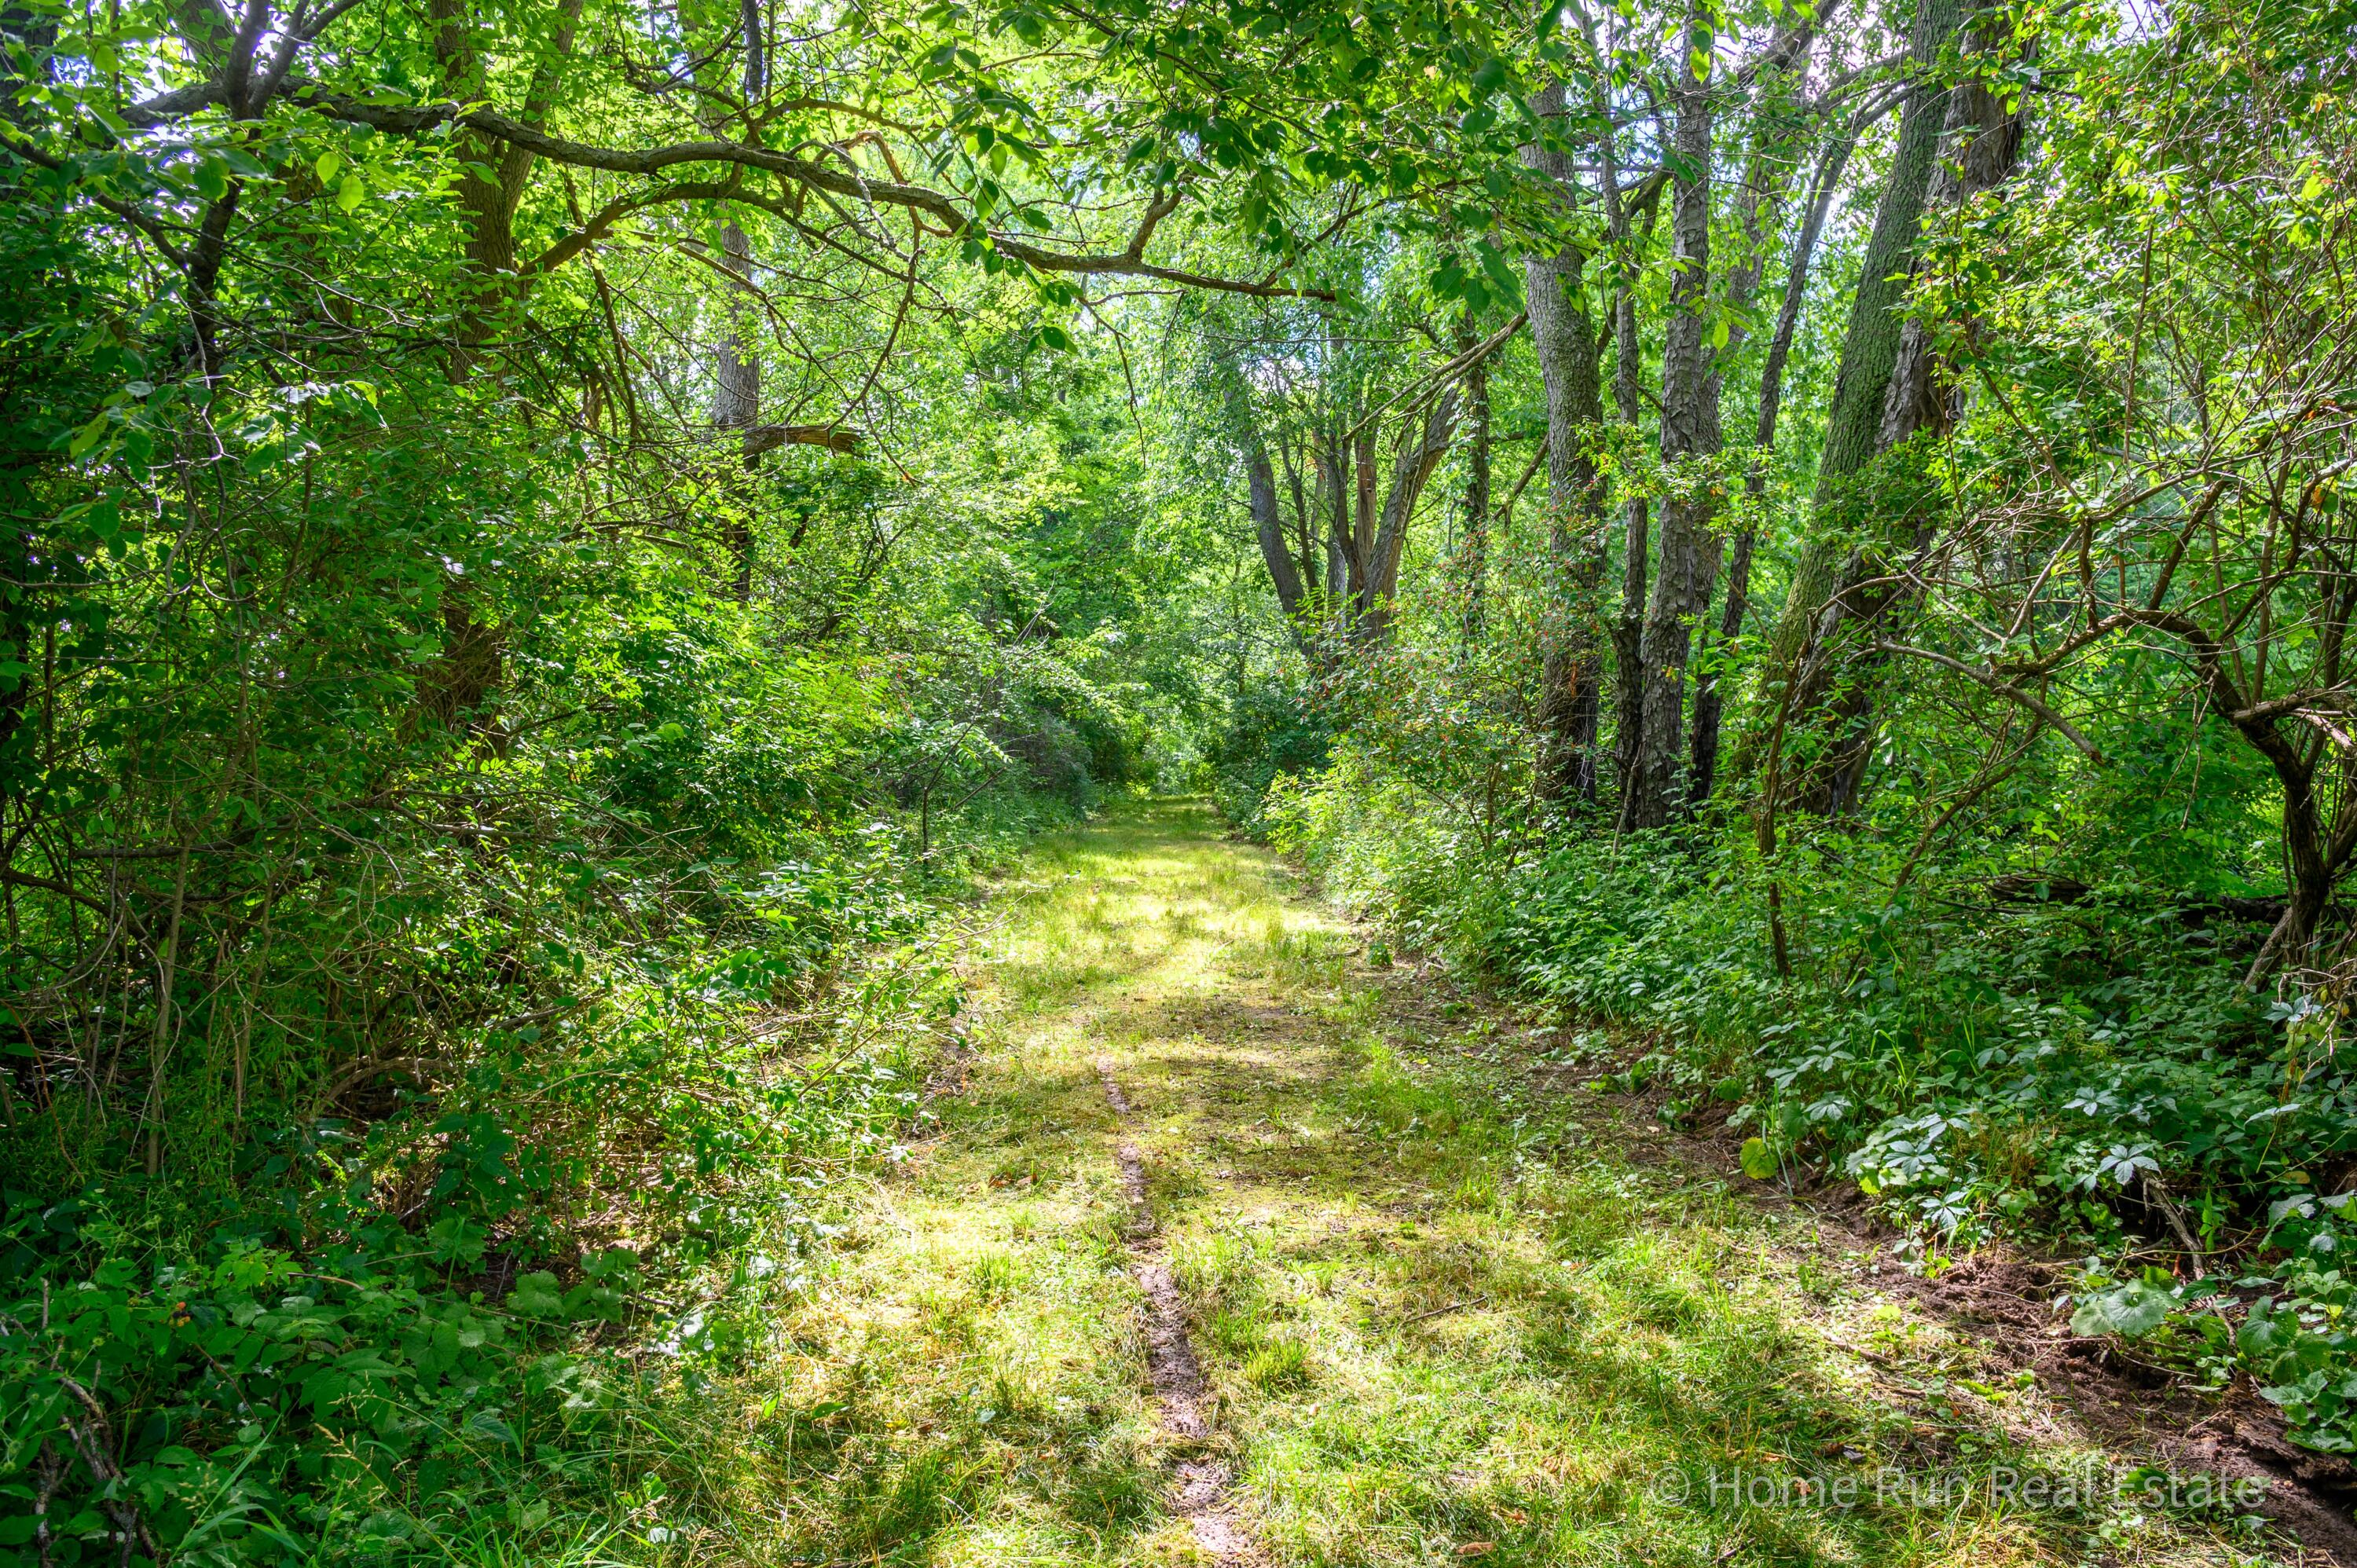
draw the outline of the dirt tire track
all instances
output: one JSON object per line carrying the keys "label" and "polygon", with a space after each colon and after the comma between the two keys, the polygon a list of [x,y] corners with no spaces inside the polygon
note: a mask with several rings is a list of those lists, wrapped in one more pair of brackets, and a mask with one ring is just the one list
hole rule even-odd
{"label": "dirt tire track", "polygon": [[[1115,1155],[1128,1211],[1123,1229],[1133,1258],[1133,1271],[1144,1298],[1147,1370],[1164,1433],[1187,1444],[1200,1444],[1212,1435],[1208,1387],[1189,1337],[1184,1299],[1165,1260],[1148,1192],[1142,1151],[1125,1134],[1116,1145]],[[1181,1460],[1175,1467],[1171,1510],[1189,1523],[1198,1546],[1222,1564],[1258,1564],[1264,1560],[1230,1501],[1228,1467],[1217,1459],[1200,1456]],[[1107,1061],[1096,1064],[1109,1106],[1125,1126],[1135,1114]]]}

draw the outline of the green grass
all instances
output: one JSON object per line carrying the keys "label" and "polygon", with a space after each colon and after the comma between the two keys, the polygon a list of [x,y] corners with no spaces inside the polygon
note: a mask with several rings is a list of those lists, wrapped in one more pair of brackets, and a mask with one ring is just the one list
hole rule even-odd
{"label": "green grass", "polygon": [[[1508,1112],[1502,1071],[1450,1047],[1493,1038],[1500,1020],[1480,1004],[1439,1004],[1410,972],[1366,970],[1354,932],[1302,897],[1271,856],[1218,839],[1200,809],[1164,803],[1045,843],[999,894],[1003,916],[971,960],[982,1006],[965,1095],[937,1105],[942,1130],[858,1205],[816,1283],[778,1316],[771,1347],[712,1396],[713,1427],[686,1465],[713,1526],[681,1544],[688,1561],[1038,1563],[1188,1563],[1197,1550],[1160,1501],[1172,1453],[1150,1410],[1099,1059],[1123,1082],[1175,1276],[1188,1297],[1240,1509],[1273,1562],[1310,1564],[1556,1564],[2242,1563],[2259,1548],[2242,1525],[2110,1507],[2031,1512],[1989,1499],[1997,1467],[2051,1471],[2103,1455],[2033,1389],[1978,1378],[1975,1348],[1868,1293],[1854,1269],[1706,1176],[1624,1156],[1602,1130]],[[1842,1509],[1791,1500],[1794,1476],[1883,1473],[1885,1496]],[[1776,1506],[1707,1495],[1711,1468],[1780,1478]]]}

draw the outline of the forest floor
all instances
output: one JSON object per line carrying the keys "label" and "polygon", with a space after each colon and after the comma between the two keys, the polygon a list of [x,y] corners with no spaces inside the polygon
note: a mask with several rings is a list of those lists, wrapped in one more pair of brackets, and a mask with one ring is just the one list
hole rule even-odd
{"label": "forest floor", "polygon": [[1200,808],[1163,802],[1046,843],[1002,888],[973,961],[977,1004],[965,1054],[943,1069],[905,1162],[848,1216],[825,1270],[789,1312],[774,1354],[744,1378],[742,1463],[707,1479],[744,1502],[730,1558],[817,1563],[1763,1564],[2239,1563],[2298,1558],[2197,1486],[2154,1486],[2028,1374],[1921,1306],[1887,1258],[1789,1206],[1756,1202],[1660,1135],[1641,1099],[1598,1091],[1597,1037],[1544,1029],[1421,969],[1370,965],[1363,937],[1310,899],[1275,856],[1222,839]]}

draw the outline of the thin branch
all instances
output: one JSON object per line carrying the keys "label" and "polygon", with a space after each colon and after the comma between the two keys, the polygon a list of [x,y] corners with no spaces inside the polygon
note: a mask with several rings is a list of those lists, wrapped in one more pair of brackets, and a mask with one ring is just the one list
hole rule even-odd
{"label": "thin branch", "polygon": [[1937,651],[1889,641],[1879,641],[1875,645],[1879,651],[1923,660],[1943,666],[1973,680],[1993,693],[2022,705],[2064,736],[2091,761],[2101,767],[2105,761],[2099,749],[2045,701],[2027,690],[2006,681],[1993,671],[1979,670],[1951,656]]}

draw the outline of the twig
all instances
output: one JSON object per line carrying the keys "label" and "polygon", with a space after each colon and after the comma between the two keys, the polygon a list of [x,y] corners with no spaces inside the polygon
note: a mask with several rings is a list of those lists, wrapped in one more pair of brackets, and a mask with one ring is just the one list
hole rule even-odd
{"label": "twig", "polygon": [[2150,1170],[2142,1173],[2142,1182],[2147,1195],[2161,1211],[2180,1240],[2194,1265],[2197,1278],[2206,1277],[2210,1271],[2204,1253],[2188,1227],[2180,1211],[2168,1194],[2162,1183]]}
{"label": "twig", "polygon": [[102,1405],[79,1381],[60,1374],[58,1382],[90,1415],[91,1425],[88,1432],[67,1412],[60,1412],[61,1420],[81,1455],[101,1485],[102,1506],[113,1517],[123,1537],[123,1559],[127,1563],[135,1539],[153,1561],[161,1563],[165,1558],[136,1507],[126,1498],[107,1496],[124,1477],[113,1456],[111,1429]]}
{"label": "twig", "polygon": [[1453,1302],[1413,1316],[1404,1321],[1407,1326],[1458,1311],[1486,1305],[1489,1299],[1485,1294],[1461,1301]]}

